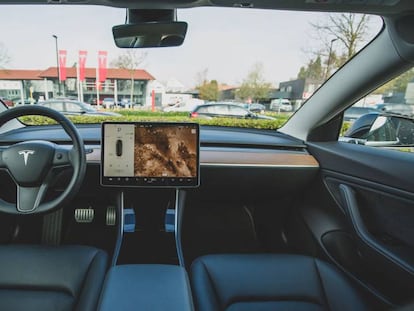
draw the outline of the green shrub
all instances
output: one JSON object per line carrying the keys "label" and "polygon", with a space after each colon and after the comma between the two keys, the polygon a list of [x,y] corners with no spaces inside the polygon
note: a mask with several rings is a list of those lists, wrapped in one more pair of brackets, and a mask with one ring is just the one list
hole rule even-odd
{"label": "green shrub", "polygon": [[[286,121],[288,117],[281,117],[274,120],[243,119],[229,118],[199,119],[193,118],[189,118],[187,113],[157,113],[138,111],[123,111],[123,116],[69,116],[68,118],[73,122],[79,124],[101,123],[105,121],[126,122],[176,122],[195,122],[204,125],[219,126],[248,128],[267,129],[279,129]],[[30,125],[37,125],[56,124],[55,121],[45,117],[35,116],[24,116],[19,119],[24,123]]]}
{"label": "green shrub", "polygon": [[347,121],[344,121],[341,128],[340,132],[340,136],[344,136],[345,132],[349,129],[352,123]]}

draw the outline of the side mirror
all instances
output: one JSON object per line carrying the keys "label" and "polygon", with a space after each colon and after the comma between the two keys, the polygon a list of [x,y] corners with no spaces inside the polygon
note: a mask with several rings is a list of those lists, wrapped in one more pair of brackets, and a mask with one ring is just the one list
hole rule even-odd
{"label": "side mirror", "polygon": [[342,140],[348,142],[373,146],[414,146],[414,119],[409,117],[383,114],[377,113],[369,113],[362,116],[354,122],[345,134]]}

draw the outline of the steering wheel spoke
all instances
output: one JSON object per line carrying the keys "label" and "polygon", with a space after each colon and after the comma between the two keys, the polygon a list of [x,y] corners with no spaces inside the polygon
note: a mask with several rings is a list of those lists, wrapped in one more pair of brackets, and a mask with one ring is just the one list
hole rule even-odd
{"label": "steering wheel spoke", "polygon": [[73,166],[73,164],[71,158],[71,154],[73,149],[70,149],[59,146],[55,146],[55,152],[53,160],[53,167]]}
{"label": "steering wheel spoke", "polygon": [[[76,194],[80,187],[86,170],[86,156],[83,141],[78,131],[71,121],[64,116],[60,112],[45,107],[34,105],[30,105],[13,108],[0,113],[0,127],[10,120],[26,115],[36,115],[49,117],[57,121],[72,140],[73,147],[59,146],[49,141],[43,140],[32,140],[20,142],[6,148],[0,148],[0,168],[6,168],[13,179],[17,186],[17,199],[16,203],[10,203],[3,201],[0,197],[0,211],[13,214],[19,214],[42,213],[61,207]],[[49,187],[52,186],[56,171],[52,169],[66,166],[71,166],[73,169],[71,178],[67,186],[64,191],[48,201],[44,200]]]}
{"label": "steering wheel spoke", "polygon": [[46,193],[48,187],[46,182],[39,187],[29,187],[17,186],[17,205],[16,207],[18,212],[23,213],[30,213],[35,211],[40,204]]}

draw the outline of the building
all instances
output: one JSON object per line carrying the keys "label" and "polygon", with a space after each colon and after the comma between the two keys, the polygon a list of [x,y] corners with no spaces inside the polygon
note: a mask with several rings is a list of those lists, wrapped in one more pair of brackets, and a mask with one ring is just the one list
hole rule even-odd
{"label": "building", "polygon": [[58,72],[56,67],[50,67],[45,70],[16,70],[8,69],[0,70],[0,96],[7,98],[12,99],[16,102],[29,99],[35,101],[61,96],[77,98],[79,100],[91,103],[96,103],[98,97],[100,101],[105,97],[115,98],[119,101],[123,99],[130,99],[132,94],[132,102],[139,104],[144,105],[146,100],[148,83],[156,79],[145,70],[139,69],[132,71],[125,69],[108,68],[105,82],[96,84],[96,68],[85,68],[85,81],[78,83],[77,74],[77,68],[74,67],[66,68],[66,80],[59,83],[58,78]]}
{"label": "building", "polygon": [[279,89],[270,93],[270,99],[278,99],[280,98],[285,99],[289,99],[294,105],[295,103],[296,108],[302,104],[304,100],[308,99],[320,86],[322,83],[321,81],[310,79],[295,79],[297,80],[285,81],[279,83]]}
{"label": "building", "polygon": [[[0,97],[10,99],[16,102],[19,101],[23,101],[31,97],[30,94],[34,95],[33,94],[38,88],[43,90],[48,88],[48,86],[45,86],[43,80],[40,76],[41,70],[12,70],[4,69],[0,71]],[[53,82],[49,81],[49,89],[52,90],[52,83]]]}

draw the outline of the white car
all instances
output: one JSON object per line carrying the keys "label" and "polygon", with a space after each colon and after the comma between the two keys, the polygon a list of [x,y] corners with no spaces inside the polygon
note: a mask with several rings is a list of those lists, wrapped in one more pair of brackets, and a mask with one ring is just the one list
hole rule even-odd
{"label": "white car", "polygon": [[270,106],[270,110],[278,111],[289,112],[293,111],[293,107],[289,100],[285,99],[274,99],[273,101],[272,99]]}

